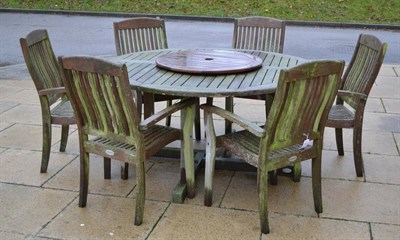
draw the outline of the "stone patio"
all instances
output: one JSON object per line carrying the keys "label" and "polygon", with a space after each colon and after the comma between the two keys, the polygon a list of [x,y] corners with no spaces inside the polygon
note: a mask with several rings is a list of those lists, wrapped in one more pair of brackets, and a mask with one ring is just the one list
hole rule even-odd
{"label": "stone patio", "polygon": [[[78,208],[79,172],[79,148],[76,127],[71,128],[66,153],[58,152],[59,141],[61,128],[53,127],[53,146],[47,174],[39,174],[41,155],[41,114],[37,94],[32,81],[27,77],[0,80],[0,239],[257,239],[400,239],[400,65],[384,65],[369,98],[364,122],[363,147],[366,174],[365,178],[357,178],[354,169],[352,150],[352,130],[345,130],[345,156],[341,157],[337,155],[333,129],[326,128],[323,155],[322,187],[324,212],[318,215],[314,212],[310,172],[310,161],[303,162],[303,176],[299,184],[284,176],[278,177],[278,185],[269,187],[269,205],[271,234],[265,235],[261,234],[259,226],[256,185],[256,176],[255,172],[216,171],[213,207],[203,207],[204,170],[197,176],[197,196],[193,199],[186,199],[183,204],[171,203],[171,193],[179,178],[179,161],[172,159],[153,158],[147,162],[145,222],[140,226],[134,226],[135,188],[134,168],[130,169],[129,180],[120,180],[119,162],[113,161],[111,180],[103,180],[103,161],[99,157],[91,156],[90,192],[86,208]],[[235,111],[257,122],[262,121],[264,108],[261,101],[237,99]],[[223,130],[223,121],[217,120],[219,131]],[[178,126],[179,118],[175,116],[172,122]],[[216,103],[223,104],[223,99],[217,99]]]}

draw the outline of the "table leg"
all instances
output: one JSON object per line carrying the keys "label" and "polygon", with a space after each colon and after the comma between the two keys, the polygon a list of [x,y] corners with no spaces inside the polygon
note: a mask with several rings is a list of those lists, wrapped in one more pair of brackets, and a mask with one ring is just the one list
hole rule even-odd
{"label": "table leg", "polygon": [[[187,195],[186,173],[185,167],[181,167],[181,174],[179,182],[178,182],[173,191],[172,202],[175,203],[182,204],[184,201]],[[199,172],[204,166],[204,162],[205,152],[201,151],[197,153],[196,154],[194,158],[194,166],[195,176],[197,176]]]}

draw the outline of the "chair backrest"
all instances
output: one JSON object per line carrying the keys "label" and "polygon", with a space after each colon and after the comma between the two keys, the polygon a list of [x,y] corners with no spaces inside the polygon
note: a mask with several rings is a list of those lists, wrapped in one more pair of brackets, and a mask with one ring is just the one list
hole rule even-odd
{"label": "chair backrest", "polygon": [[168,48],[166,33],[165,28],[165,23],[163,19],[153,18],[141,17],[139,18],[134,18],[118,22],[114,22],[114,33],[117,55],[126,54],[141,51],[155,50],[160,49],[164,49]]}
{"label": "chair backrest", "polygon": [[[25,38],[20,38],[20,43],[23,54],[28,70],[35,85],[38,91],[45,89],[58,87],[63,86],[60,68],[52,48],[47,31],[43,29],[31,31]],[[60,97],[55,95],[48,95],[48,98],[51,105],[53,103]]]}
{"label": "chair backrest", "polygon": [[265,17],[246,17],[242,18],[235,19],[234,26],[233,44],[232,48],[239,49],[258,50],[265,51],[283,53],[285,30],[285,22],[277,19]]}
{"label": "chair backrest", "polygon": [[125,142],[136,145],[134,138],[137,134],[139,121],[140,121],[129,84],[126,65],[117,65],[97,58],[80,56],[74,57],[65,57],[60,60],[60,64],[63,70],[63,80],[77,119],[77,123],[83,134],[90,135],[99,136],[113,140]]}
{"label": "chair backrest", "polygon": [[[381,67],[387,48],[387,44],[382,42],[373,35],[361,34],[359,37],[354,53],[347,69],[346,69],[340,89],[342,90],[364,94],[368,96],[371,89],[375,81]],[[359,98],[345,96],[341,98],[352,107],[356,110]]]}
{"label": "chair backrest", "polygon": [[329,111],[336,95],[339,85],[344,66],[344,62],[340,61],[316,61],[297,66],[288,70],[281,70],[280,76],[274,100],[266,124],[266,139],[269,150],[275,150],[297,144],[301,144],[305,139],[304,133],[308,135],[310,140],[322,140],[323,132]]}

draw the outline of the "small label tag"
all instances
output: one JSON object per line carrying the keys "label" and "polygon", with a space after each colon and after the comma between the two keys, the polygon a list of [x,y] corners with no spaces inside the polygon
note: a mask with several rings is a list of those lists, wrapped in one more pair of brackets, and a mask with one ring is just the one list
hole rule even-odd
{"label": "small label tag", "polygon": [[297,160],[297,156],[293,156],[289,158],[289,161],[292,162]]}
{"label": "small label tag", "polygon": [[110,150],[106,150],[105,153],[110,156],[114,156],[114,151]]}
{"label": "small label tag", "polygon": [[304,134],[306,133],[303,134],[306,138],[303,143],[301,147],[300,146],[300,150],[304,150],[306,147],[310,145],[310,139],[308,138],[309,134]]}

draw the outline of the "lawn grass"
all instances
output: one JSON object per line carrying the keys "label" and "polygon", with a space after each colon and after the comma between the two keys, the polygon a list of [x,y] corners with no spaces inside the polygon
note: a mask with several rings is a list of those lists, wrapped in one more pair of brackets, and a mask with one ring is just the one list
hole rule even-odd
{"label": "lawn grass", "polygon": [[289,20],[323,21],[334,22],[348,22],[365,23],[388,24],[400,24],[400,0],[81,0],[79,1],[67,0],[0,0],[0,7],[40,9],[69,10],[98,11],[134,13],[188,15],[228,17],[259,16],[266,16]]}

